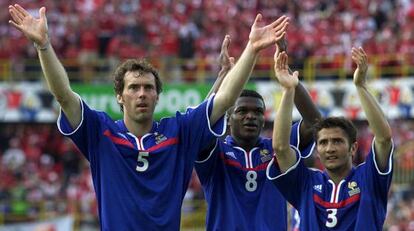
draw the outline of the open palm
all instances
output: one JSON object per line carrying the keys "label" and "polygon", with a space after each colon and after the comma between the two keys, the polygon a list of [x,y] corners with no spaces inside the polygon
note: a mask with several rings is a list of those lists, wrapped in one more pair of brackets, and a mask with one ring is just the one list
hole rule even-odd
{"label": "open palm", "polygon": [[234,65],[234,57],[230,57],[229,54],[229,45],[231,40],[229,35],[226,35],[222,43],[221,49],[219,57],[219,62],[221,69],[226,70],[230,70]]}
{"label": "open palm", "polygon": [[353,47],[351,53],[352,60],[357,64],[357,67],[354,73],[353,78],[354,85],[361,86],[366,84],[366,76],[368,67],[367,60],[367,56],[365,52],[362,47],[356,48]]}
{"label": "open palm", "polygon": [[249,40],[255,50],[259,51],[269,46],[274,44],[281,39],[285,35],[288,24],[289,18],[285,16],[282,16],[275,21],[268,25],[262,27],[258,25],[262,19],[262,15],[258,14],[252,26],[251,31],[249,35]]}
{"label": "open palm", "polygon": [[288,66],[288,57],[286,53],[287,52],[276,52],[275,57],[275,67],[274,65],[275,73],[276,77],[280,85],[285,88],[293,88],[297,86],[299,81],[298,78],[298,72],[296,71],[292,74],[289,73]]}
{"label": "open palm", "polygon": [[11,16],[12,20],[9,20],[10,25],[11,24],[25,35],[29,39],[37,44],[41,45],[47,42],[47,20],[45,14],[46,9],[44,7],[40,8],[39,12],[40,18],[35,18],[31,15],[23,8],[20,5],[16,4],[9,7],[9,12]]}

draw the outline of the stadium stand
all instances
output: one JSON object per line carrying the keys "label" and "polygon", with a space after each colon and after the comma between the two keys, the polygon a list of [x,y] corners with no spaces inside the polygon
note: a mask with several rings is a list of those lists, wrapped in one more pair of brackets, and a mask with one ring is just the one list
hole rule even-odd
{"label": "stadium stand", "polygon": [[[347,55],[352,45],[362,45],[372,59],[375,76],[406,76],[413,73],[414,58],[414,5],[412,1],[404,0],[395,1],[387,0],[346,0],[328,1],[316,0],[294,1],[281,0],[275,1],[260,1],[256,0],[243,2],[234,0],[228,1],[206,1],[94,0],[77,0],[70,4],[65,1],[26,0],[20,2],[25,8],[32,9],[34,14],[37,6],[46,5],[49,17],[49,30],[53,31],[52,43],[68,68],[72,78],[82,81],[100,80],[109,82],[108,73],[121,59],[135,57],[146,57],[153,60],[161,69],[164,77],[169,81],[204,81],[204,78],[213,78],[217,70],[216,61],[222,39],[226,33],[231,36],[230,54],[238,57],[244,44],[242,40],[248,36],[249,26],[257,12],[262,12],[265,18],[271,18],[285,13],[292,18],[288,32],[289,54],[293,61],[292,67],[303,71],[306,79],[329,77],[339,77],[344,78],[352,72],[351,61]],[[3,61],[0,67],[0,78],[29,79],[38,79],[39,67],[34,59],[36,54],[30,43],[19,33],[7,24],[9,15],[4,11],[0,16],[0,57]],[[262,58],[257,66],[257,76],[268,78],[269,72],[259,72],[270,69],[272,59]],[[14,1],[7,0],[0,3],[0,7],[5,8]],[[271,57],[272,49],[265,52]]]}
{"label": "stadium stand", "polygon": [[[126,58],[146,57],[158,66],[165,81],[175,84],[186,83],[209,83],[214,81],[218,68],[216,60],[224,34],[231,34],[230,54],[238,58],[244,45],[243,41],[248,35],[249,27],[257,12],[263,13],[265,18],[273,18],[286,13],[292,18],[288,33],[288,49],[293,69],[298,69],[310,85],[320,80],[343,80],[349,78],[353,69],[348,53],[353,45],[362,45],[369,54],[373,78],[412,78],[414,72],[414,0],[273,0],[229,1],[173,0],[160,1],[144,0],[76,0],[71,2],[60,0],[22,0],[18,3],[36,14],[38,6],[46,5],[53,44],[69,73],[71,80],[83,83],[111,83],[110,74],[119,61]],[[26,123],[21,121],[13,123],[0,122],[0,228],[6,224],[39,220],[69,214],[75,216],[75,231],[87,226],[97,227],[96,202],[94,192],[86,162],[70,142],[59,134],[56,125],[48,123]],[[414,123],[412,118],[391,121],[396,144],[393,186],[391,190],[385,230],[394,231],[414,230]],[[9,15],[7,11],[0,11],[0,82],[17,84],[24,81],[38,82],[41,78],[41,70],[32,44],[13,28],[8,25]],[[194,175],[183,206],[182,228],[203,230],[206,209],[200,184]],[[272,50],[266,50],[264,57],[259,60],[254,73],[255,79],[268,80],[272,77]],[[359,138],[361,153],[366,153],[367,145],[372,138],[363,121],[359,121],[358,125],[362,130]],[[15,1],[1,0],[0,8],[4,9]],[[357,155],[356,164],[365,158]],[[318,167],[317,159],[311,163]],[[272,134],[267,129],[264,134]]]}

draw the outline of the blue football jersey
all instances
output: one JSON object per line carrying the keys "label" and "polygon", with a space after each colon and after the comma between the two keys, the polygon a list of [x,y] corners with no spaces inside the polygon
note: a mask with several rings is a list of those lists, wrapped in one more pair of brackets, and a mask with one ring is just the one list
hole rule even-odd
{"label": "blue football jersey", "polygon": [[305,167],[302,158],[299,158],[299,150],[296,150],[297,160],[296,164],[282,174],[275,163],[273,158],[267,170],[268,178],[272,180],[286,199],[299,211],[300,217],[300,230],[366,230],[382,230],[383,225],[386,215],[388,192],[390,187],[392,176],[392,154],[395,147],[392,147],[386,172],[381,172],[378,168],[375,159],[375,152],[372,146],[365,162],[356,167],[353,167],[348,176],[336,185],[329,177],[327,173],[318,170]]}
{"label": "blue football jersey", "polygon": [[[267,180],[266,175],[266,168],[273,156],[272,139],[260,138],[257,146],[250,150],[244,150],[236,145],[232,137],[228,136],[224,141],[217,139],[214,147],[209,154],[204,160],[197,160],[195,166],[198,175],[202,184],[208,206],[207,219],[207,230],[236,230],[240,231],[265,230],[287,230],[287,206],[286,201],[271,181]],[[299,128],[299,123],[295,123],[292,128],[292,145],[299,147]],[[304,153],[311,152],[314,145],[313,143],[304,149]]]}
{"label": "blue football jersey", "polygon": [[183,114],[177,112],[175,117],[162,119],[158,122],[154,122],[150,132],[141,137],[137,137],[130,133],[122,120],[114,121],[105,113],[90,109],[86,103],[81,101],[82,118],[81,122],[77,128],[72,129],[65,115],[61,113],[57,124],[62,134],[69,136],[89,161],[96,195],[98,201],[101,230],[179,230],[182,201],[192,174],[195,159],[200,151],[225,131],[225,122],[223,117],[211,128],[209,118],[213,105],[213,97]]}

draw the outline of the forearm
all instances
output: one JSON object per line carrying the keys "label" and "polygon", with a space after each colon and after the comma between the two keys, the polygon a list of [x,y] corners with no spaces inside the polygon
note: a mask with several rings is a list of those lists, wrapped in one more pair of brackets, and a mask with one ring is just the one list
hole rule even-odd
{"label": "forearm", "polygon": [[357,86],[357,90],[361,103],[362,107],[364,111],[369,124],[370,128],[374,134],[377,140],[391,140],[391,129],[385,116],[379,105],[372,95],[369,92],[365,86]]}
{"label": "forearm", "polygon": [[69,80],[66,72],[64,68],[58,59],[52,47],[49,43],[46,50],[38,50],[38,54],[41,65],[48,87],[62,108],[70,122],[72,127],[76,127],[80,122],[81,118],[80,111],[80,104],[78,96],[71,90]]}
{"label": "forearm", "polygon": [[272,135],[274,149],[279,151],[288,149],[290,146],[290,132],[292,121],[293,100],[295,91],[294,89],[283,89],[283,92],[280,104],[274,120],[273,137]]}
{"label": "forearm", "polygon": [[279,166],[281,171],[284,172],[295,163],[296,157],[290,147],[290,135],[292,120],[292,114],[295,89],[283,89],[282,99],[274,121],[274,125],[272,139],[272,145],[278,161]]}
{"label": "forearm", "polygon": [[296,106],[304,121],[308,127],[311,127],[317,122],[321,119],[321,114],[316,106],[313,102],[308,92],[303,85],[299,82],[295,90],[295,94],[294,101]]}
{"label": "forearm", "polygon": [[232,106],[240,94],[243,89],[245,84],[250,76],[257,58],[257,51],[255,51],[249,43],[238,61],[226,76],[223,81],[217,92],[216,96],[214,100],[214,105],[213,112],[211,116],[211,122],[215,122],[228,108]]}
{"label": "forearm", "polygon": [[251,46],[249,42],[236,65],[228,72],[226,77],[223,81],[217,93],[217,97],[218,97],[228,106],[232,106],[242,90],[244,86],[251,74],[257,59],[257,53]]}
{"label": "forearm", "polygon": [[229,71],[231,69],[227,68],[222,68],[219,73],[217,78],[209,92],[206,97],[207,98],[209,98],[213,93],[217,93],[217,92],[221,85],[226,75]]}
{"label": "forearm", "polygon": [[315,104],[313,102],[308,92],[303,85],[299,82],[296,88],[294,100],[296,106],[303,119],[300,128],[300,137],[301,141],[300,144],[300,148],[303,148],[309,145],[309,144],[313,139],[313,126],[321,119],[321,115]]}
{"label": "forearm", "polygon": [[64,101],[68,92],[71,92],[69,80],[66,72],[64,68],[58,59],[51,45],[48,45],[46,50],[38,51],[38,55],[43,72],[48,86],[51,92],[56,98],[59,102]]}

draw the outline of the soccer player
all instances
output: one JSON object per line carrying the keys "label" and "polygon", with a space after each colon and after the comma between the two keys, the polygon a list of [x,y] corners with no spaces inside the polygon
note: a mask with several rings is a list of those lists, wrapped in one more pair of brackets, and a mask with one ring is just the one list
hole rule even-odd
{"label": "soccer player", "polygon": [[179,230],[180,224],[181,205],[192,171],[196,157],[200,151],[224,130],[223,113],[233,105],[250,74],[260,51],[278,41],[285,33],[289,20],[285,15],[268,25],[261,26],[261,14],[257,16],[252,26],[247,45],[239,60],[223,82],[218,92],[194,109],[184,114],[177,113],[175,117],[163,119],[154,123],[153,113],[161,91],[161,84],[157,71],[147,62],[139,60],[128,60],[120,64],[114,75],[114,87],[117,101],[120,105],[123,112],[123,120],[113,121],[106,113],[93,110],[71,89],[66,71],[56,56],[49,39],[45,7],[39,9],[40,18],[35,18],[19,5],[15,4],[8,7],[12,19],[8,22],[19,30],[31,41],[35,44],[46,81],[51,92],[62,108],[58,123],[59,130],[65,135],[70,137],[89,161],[99,208],[100,225],[102,230]]}
{"label": "soccer player", "polygon": [[[260,136],[264,123],[265,104],[261,95],[251,90],[243,90],[234,107],[229,110],[230,114],[229,122],[230,130],[230,135],[223,140],[217,139],[211,144],[209,148],[200,153],[195,165],[196,170],[202,184],[208,206],[206,230],[287,230],[287,206],[286,201],[271,181],[267,180],[265,170],[273,155],[272,140]],[[313,147],[311,126],[321,117],[304,87],[300,84],[297,88],[297,105],[304,118],[303,123],[297,123],[292,126],[292,133],[291,144],[300,149],[305,153],[311,153]],[[232,59],[228,55],[229,36],[223,42],[221,55],[222,71],[231,67]],[[217,81],[221,81],[222,76],[220,74]]]}
{"label": "soccer player", "polygon": [[300,156],[300,150],[293,146],[289,146],[289,123],[292,119],[293,100],[298,82],[298,73],[290,75],[287,70],[287,54],[283,52],[277,56],[275,67],[276,75],[283,89],[283,94],[280,106],[275,121],[273,133],[273,145],[276,155],[267,169],[268,178],[272,180],[286,199],[299,211],[300,219],[300,230],[382,230],[387,208],[387,196],[391,182],[392,174],[392,154],[394,149],[389,125],[377,102],[367,89],[366,77],[367,69],[367,55],[361,47],[352,49],[352,59],[357,65],[353,79],[364,111],[370,127],[375,136],[365,162],[357,167],[352,167],[352,159],[358,147],[356,140],[357,132],[351,121],[341,117],[335,117],[325,118],[316,124],[314,135],[316,143],[316,149],[325,170],[321,171],[306,168]]}

